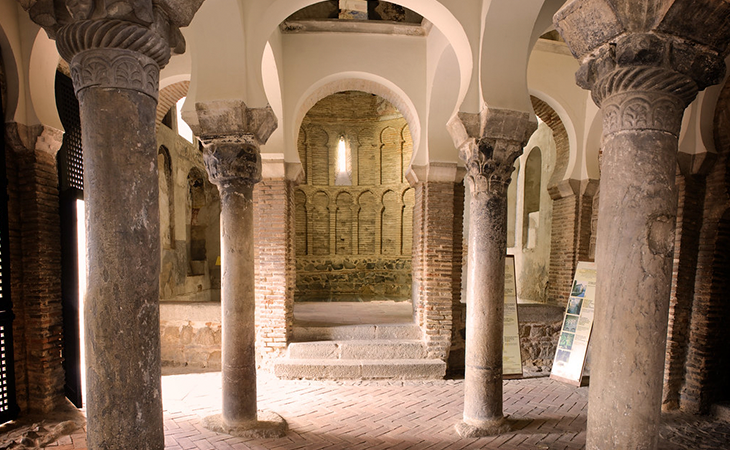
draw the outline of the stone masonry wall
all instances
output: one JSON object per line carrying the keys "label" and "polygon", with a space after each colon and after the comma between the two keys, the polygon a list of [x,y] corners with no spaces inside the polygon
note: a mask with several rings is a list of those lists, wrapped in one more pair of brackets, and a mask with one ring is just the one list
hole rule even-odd
{"label": "stone masonry wall", "polygon": [[[295,197],[297,274],[295,300],[356,301],[379,300],[386,298],[401,300],[410,298],[410,262],[412,251],[413,190],[403,176],[412,155],[412,141],[406,121],[392,105],[382,98],[359,91],[345,91],[325,97],[312,107],[303,120],[298,143],[299,154],[305,173],[305,180],[296,188]],[[344,154],[340,154],[339,146],[341,139],[345,144]]]}
{"label": "stone masonry wall", "polygon": [[257,360],[260,365],[267,366],[275,358],[284,354],[292,331],[295,276],[294,267],[295,262],[294,245],[294,223],[293,182],[281,179],[266,179],[254,186],[254,238],[256,305],[256,338]]}
{"label": "stone masonry wall", "polygon": [[175,368],[221,370],[221,313],[220,302],[160,302],[161,349],[161,363],[164,368]]}

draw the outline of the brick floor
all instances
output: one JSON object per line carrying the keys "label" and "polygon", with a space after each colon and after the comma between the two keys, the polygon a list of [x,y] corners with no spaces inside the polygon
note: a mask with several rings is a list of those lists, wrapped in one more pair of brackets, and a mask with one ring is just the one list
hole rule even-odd
{"label": "brick floor", "polygon": [[[505,381],[504,396],[505,413],[513,420],[513,431],[500,436],[476,439],[462,439],[454,432],[454,426],[460,419],[463,406],[463,380],[413,381],[361,381],[341,382],[325,381],[279,380],[265,374],[259,374],[258,392],[259,408],[277,412],[287,420],[290,429],[284,439],[248,440],[214,433],[201,427],[201,417],[220,412],[220,373],[163,376],[166,450],[195,449],[348,449],[427,449],[431,450],[454,449],[539,449],[560,450],[584,448],[588,388],[577,388],[544,378]],[[663,448],[680,449],[727,449],[730,436],[730,423],[682,417],[663,426]],[[85,437],[82,430],[55,443],[54,450],[85,449]],[[703,445],[697,445],[699,436],[704,436]]]}

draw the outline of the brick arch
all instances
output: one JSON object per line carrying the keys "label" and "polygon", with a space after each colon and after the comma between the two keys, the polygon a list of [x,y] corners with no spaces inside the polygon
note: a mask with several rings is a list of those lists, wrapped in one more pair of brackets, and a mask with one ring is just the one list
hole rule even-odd
{"label": "brick arch", "polygon": [[332,81],[322,83],[320,86],[313,86],[300,102],[296,110],[294,119],[295,131],[300,127],[307,112],[319,101],[335,93],[347,91],[360,91],[376,95],[390,102],[405,118],[413,138],[413,147],[417,149],[420,137],[420,121],[415,107],[411,101],[404,92],[397,92],[398,88],[395,84],[391,87],[386,86],[387,80],[381,83],[352,74],[352,77],[339,78]]}
{"label": "brick arch", "polygon": [[530,96],[535,114],[551,128],[556,146],[556,156],[555,167],[548,184],[549,190],[557,186],[559,182],[563,179],[568,167],[570,160],[570,147],[568,134],[564,125],[557,112],[545,102],[534,96]]}
{"label": "brick arch", "polygon": [[160,90],[156,115],[156,129],[160,126],[164,117],[170,109],[173,106],[182,98],[187,95],[190,84],[189,80],[179,81],[165,87]]}

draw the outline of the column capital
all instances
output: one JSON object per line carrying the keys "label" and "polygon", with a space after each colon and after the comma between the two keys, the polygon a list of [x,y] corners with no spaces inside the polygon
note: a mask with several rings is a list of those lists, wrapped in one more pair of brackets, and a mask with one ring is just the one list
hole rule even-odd
{"label": "column capital", "polygon": [[114,1],[92,0],[19,0],[24,9],[28,11],[31,19],[45,30],[50,38],[55,39],[59,53],[69,64],[76,94],[88,87],[100,87],[136,90],[157,99],[159,72],[168,62],[172,51],[182,54],[185,50],[185,42],[179,28],[189,24],[203,0],[124,0]]}
{"label": "column capital", "polygon": [[506,190],[511,180],[514,162],[522,153],[523,148],[537,127],[537,123],[534,114],[521,111],[493,108],[484,108],[479,114],[459,113],[447,124],[460,156],[466,163],[467,177],[473,193],[506,194]]}
{"label": "column capital", "polygon": [[[639,99],[636,103],[649,102],[643,108],[649,109],[639,121],[655,122],[667,114],[665,108],[674,109],[678,107],[680,115],[673,123],[654,124],[656,128],[672,132],[683,109],[695,98],[697,92],[722,80],[726,69],[724,61],[730,36],[730,29],[723,23],[730,13],[730,3],[689,0],[666,0],[653,2],[648,8],[643,3],[626,0],[573,0],[556,13],[554,20],[556,27],[581,65],[576,74],[576,82],[581,87],[592,91],[593,100],[602,107],[612,95],[633,92],[646,94],[655,93],[652,98]],[[631,112],[618,114],[630,122],[637,111],[634,106]]]}
{"label": "column capital", "polygon": [[221,189],[243,185],[251,186],[262,179],[262,166],[260,146],[266,142],[277,126],[277,119],[270,106],[262,108],[249,108],[242,100],[222,100],[208,102],[196,103],[196,112],[184,112],[185,119],[205,147],[204,160],[211,181]]}
{"label": "column capital", "polygon": [[183,111],[184,120],[188,123],[195,134],[206,146],[220,141],[243,139],[258,146],[265,144],[278,125],[277,118],[270,106],[259,108],[250,108],[241,100],[216,100],[218,101],[200,102],[195,104],[195,112],[189,111]]}
{"label": "column capital", "polygon": [[248,134],[235,138],[228,139],[226,138],[218,139],[206,145],[203,157],[207,172],[212,183],[216,185],[222,192],[231,188],[237,191],[243,186],[252,186],[261,180],[262,172],[261,156],[258,145]]}

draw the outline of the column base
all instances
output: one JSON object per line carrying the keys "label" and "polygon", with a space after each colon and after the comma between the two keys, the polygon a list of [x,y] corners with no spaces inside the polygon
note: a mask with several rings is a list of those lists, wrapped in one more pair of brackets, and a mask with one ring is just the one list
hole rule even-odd
{"label": "column base", "polygon": [[257,413],[257,420],[231,425],[224,423],[221,413],[203,418],[203,426],[212,431],[238,437],[258,439],[277,438],[285,436],[288,428],[287,422],[279,415],[273,412],[259,410]]}
{"label": "column base", "polygon": [[510,431],[511,427],[506,418],[502,417],[491,421],[482,421],[477,425],[467,423],[463,421],[456,424],[455,428],[458,434],[463,438],[474,438],[499,435]]}

